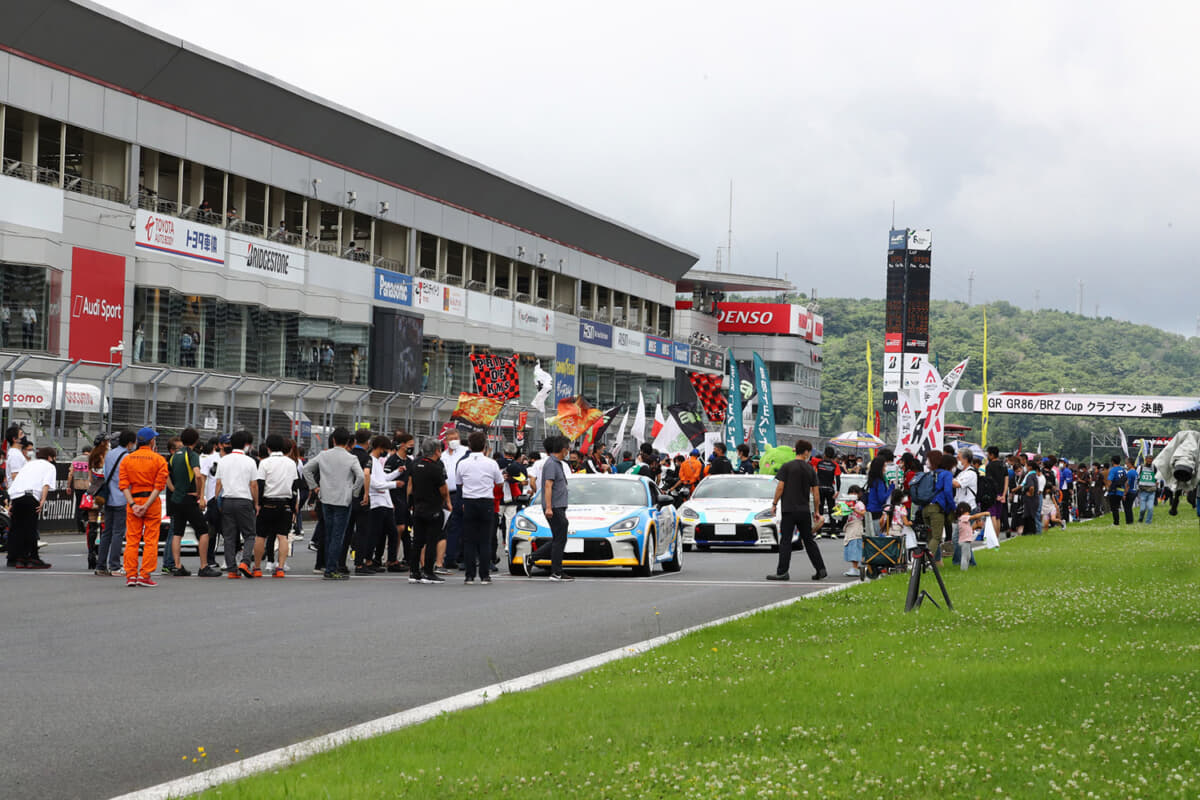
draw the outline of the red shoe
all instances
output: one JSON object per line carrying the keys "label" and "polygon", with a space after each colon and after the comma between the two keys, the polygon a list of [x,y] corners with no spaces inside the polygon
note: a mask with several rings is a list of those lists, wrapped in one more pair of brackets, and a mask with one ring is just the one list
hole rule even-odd
{"label": "red shoe", "polygon": [[127,578],[126,583],[126,588],[133,587],[137,587],[140,585],[138,579],[131,577],[132,578]]}
{"label": "red shoe", "polygon": [[238,572],[248,578],[253,578],[254,576],[253,572],[247,562],[242,561],[238,565]]}
{"label": "red shoe", "polygon": [[49,569],[52,565],[40,559],[40,557],[27,562],[27,568],[32,569]]}
{"label": "red shoe", "polygon": [[232,571],[226,574],[229,579],[240,579],[241,575],[236,571]]}
{"label": "red shoe", "polygon": [[286,576],[285,569],[281,567],[277,567],[274,571],[273,578],[285,578]]}
{"label": "red shoe", "polygon": [[154,578],[148,576],[138,579],[138,585],[144,587],[156,587],[157,583],[152,579]]}
{"label": "red shoe", "polygon": [[255,568],[252,572],[251,577],[256,578],[260,578],[264,576],[260,568]]}

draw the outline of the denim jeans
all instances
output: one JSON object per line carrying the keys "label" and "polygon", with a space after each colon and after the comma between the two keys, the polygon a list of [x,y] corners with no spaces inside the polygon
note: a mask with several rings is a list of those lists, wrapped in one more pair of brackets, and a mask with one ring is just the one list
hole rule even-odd
{"label": "denim jeans", "polygon": [[1153,515],[1156,497],[1156,490],[1138,490],[1137,498],[1139,509],[1139,521],[1143,521],[1148,524],[1152,522]]}
{"label": "denim jeans", "polygon": [[350,507],[322,503],[324,530],[325,575],[329,575],[338,570],[342,544],[350,514]]}
{"label": "denim jeans", "polygon": [[121,568],[123,555],[126,523],[126,509],[124,504],[116,506],[106,504],[103,509],[104,525],[99,540],[97,555],[97,566],[115,572]]}

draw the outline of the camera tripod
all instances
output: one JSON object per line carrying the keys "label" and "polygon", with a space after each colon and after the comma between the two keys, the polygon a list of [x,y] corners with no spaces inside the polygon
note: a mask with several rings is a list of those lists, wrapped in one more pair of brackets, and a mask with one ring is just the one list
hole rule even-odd
{"label": "camera tripod", "polygon": [[931,569],[936,579],[946,604],[947,609],[953,611],[953,606],[938,568],[934,561],[934,557],[928,547],[928,539],[918,539],[918,548],[911,554],[912,566],[905,608],[906,612],[919,608],[924,600],[928,599],[934,605],[940,608],[929,591],[921,589],[921,576],[924,571]]}

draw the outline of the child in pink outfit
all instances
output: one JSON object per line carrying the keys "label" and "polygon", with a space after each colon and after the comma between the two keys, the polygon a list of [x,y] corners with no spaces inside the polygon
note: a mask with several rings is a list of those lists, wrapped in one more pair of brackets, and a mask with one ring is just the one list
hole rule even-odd
{"label": "child in pink outfit", "polygon": [[970,505],[964,502],[957,505],[957,539],[960,550],[960,565],[962,571],[968,571],[972,556],[972,548],[976,535],[976,530],[982,529],[986,520],[990,515],[990,511],[985,511],[972,515]]}

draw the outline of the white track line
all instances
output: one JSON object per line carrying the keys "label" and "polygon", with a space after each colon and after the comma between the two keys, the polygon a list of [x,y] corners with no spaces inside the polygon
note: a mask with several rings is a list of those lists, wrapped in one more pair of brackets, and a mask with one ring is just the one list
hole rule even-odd
{"label": "white track line", "polygon": [[166,800],[188,796],[224,783],[292,765],[298,761],[357,740],[378,736],[430,720],[442,714],[482,705],[508,693],[523,691],[585,672],[614,661],[641,654],[695,632],[744,618],[760,612],[784,607],[806,599],[844,590],[857,583],[849,582],[830,586],[812,594],[793,597],[578,660],[471,691],[324,735],[205,771],[118,796],[112,800]]}

